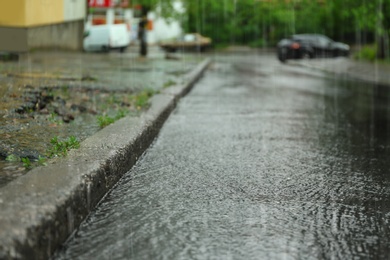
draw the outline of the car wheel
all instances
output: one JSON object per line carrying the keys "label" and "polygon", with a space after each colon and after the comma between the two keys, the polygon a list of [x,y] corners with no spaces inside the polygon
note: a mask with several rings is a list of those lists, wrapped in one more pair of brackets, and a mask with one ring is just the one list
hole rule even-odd
{"label": "car wheel", "polygon": [[302,55],[302,59],[308,60],[306,59],[311,59],[311,56],[309,52],[304,52]]}
{"label": "car wheel", "polygon": [[285,63],[287,59],[287,48],[281,48],[279,51],[278,55],[278,59],[282,62]]}

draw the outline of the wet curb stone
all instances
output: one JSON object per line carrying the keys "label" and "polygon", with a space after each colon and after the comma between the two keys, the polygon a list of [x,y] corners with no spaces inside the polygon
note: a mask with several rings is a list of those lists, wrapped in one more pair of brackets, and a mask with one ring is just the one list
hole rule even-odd
{"label": "wet curb stone", "polygon": [[44,167],[35,168],[25,175],[8,184],[0,190],[0,259],[48,259],[54,252],[74,231],[101,199],[133,165],[154,140],[166,119],[175,107],[179,99],[190,91],[194,84],[202,75],[210,63],[210,59],[206,59],[184,77],[184,83],[165,89],[159,94],[152,97],[150,108],[138,118],[126,117],[98,132],[81,143],[80,149],[71,151],[68,156]]}

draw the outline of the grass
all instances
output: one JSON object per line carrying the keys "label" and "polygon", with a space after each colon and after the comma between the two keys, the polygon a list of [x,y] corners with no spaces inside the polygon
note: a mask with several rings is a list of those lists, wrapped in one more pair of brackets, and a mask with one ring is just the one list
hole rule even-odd
{"label": "grass", "polygon": [[47,165],[46,160],[48,160],[44,157],[40,156],[38,158],[37,164],[41,166],[46,166]]}
{"label": "grass", "polygon": [[46,166],[47,158],[52,158],[57,157],[66,156],[69,150],[74,149],[78,149],[80,146],[80,142],[76,137],[72,136],[68,137],[66,140],[60,141],[57,136],[50,139],[51,148],[47,150],[47,157],[39,156],[37,160],[32,161],[27,157],[19,157],[13,154],[7,156],[5,161],[12,162],[17,162],[15,163],[21,162],[23,166],[27,171],[37,166]]}
{"label": "grass", "polygon": [[23,166],[26,170],[32,169],[33,168],[33,164],[32,163],[28,157],[19,157],[13,154],[10,155],[6,157],[6,161],[11,162],[21,162]]}
{"label": "grass", "polygon": [[97,119],[98,124],[100,128],[103,128],[115,122],[116,121],[115,118],[105,115],[101,115],[103,116],[98,116]]}
{"label": "grass", "polygon": [[63,123],[63,121],[59,119],[58,115],[54,112],[52,112],[49,117],[48,120],[50,122],[57,125],[62,125]]}
{"label": "grass", "polygon": [[152,89],[146,89],[141,92],[133,96],[132,100],[133,99],[135,107],[139,110],[143,108],[146,108],[149,104],[148,105],[149,98],[156,94],[156,91]]}
{"label": "grass", "polygon": [[103,128],[126,116],[128,113],[129,112],[123,109],[119,109],[121,110],[118,110],[116,115],[114,116],[116,117],[111,117],[107,115],[98,116],[97,118],[97,122],[100,128]]}
{"label": "grass", "polygon": [[[114,95],[109,96],[104,106],[101,107],[105,110],[109,107],[115,105],[119,105],[122,103],[128,103],[128,106],[132,107],[139,111],[139,110],[147,108],[149,105],[149,100],[153,95],[157,93],[157,91],[152,89],[146,89],[136,94],[129,95],[122,99]],[[114,116],[110,116],[106,114],[100,115],[96,117],[97,123],[100,128],[103,128],[107,126],[128,115],[130,111],[127,109],[119,109]],[[177,83],[173,81],[169,81],[165,83],[165,87],[176,84]]]}
{"label": "grass", "polygon": [[9,162],[19,162],[21,160],[20,157],[17,156],[13,154],[9,155],[8,155],[5,160]]}
{"label": "grass", "polygon": [[23,158],[21,158],[22,164],[23,162],[23,167],[27,170],[31,169],[32,168],[32,164],[29,158],[27,157]]}
{"label": "grass", "polygon": [[176,82],[172,80],[170,80],[168,81],[163,84],[163,88],[167,88],[176,84]]}
{"label": "grass", "polygon": [[[47,165],[46,161],[51,158],[67,156],[68,152],[72,149],[78,149],[80,146],[80,142],[75,136],[71,136],[61,141],[57,135],[50,140],[51,147],[46,152],[46,157],[40,156],[35,160],[32,161],[29,157],[19,157],[13,154],[7,156],[6,161],[21,163],[26,170],[29,170],[37,166],[43,166]],[[152,89],[145,89],[139,93],[132,95],[128,98],[131,102],[130,106],[135,107],[138,111],[149,106],[149,99],[158,92]],[[130,111],[126,109],[119,109],[113,117],[106,115],[99,116],[96,118],[101,129],[128,115]],[[49,116],[48,120],[53,123],[59,124],[63,123],[58,118],[57,114],[53,112]],[[120,103],[121,99],[115,95],[109,97],[108,102],[109,105],[115,105]],[[177,83],[174,81],[169,81],[164,84],[166,88]],[[68,88],[63,86],[62,90],[64,95],[68,94]]]}
{"label": "grass", "polygon": [[23,166],[26,170],[29,170],[35,167],[36,166],[46,166],[46,158],[41,156],[38,157],[38,160],[32,162],[28,157],[19,157],[13,154],[12,154],[8,156],[7,155],[6,161],[11,162],[21,162]]}
{"label": "grass", "polygon": [[80,143],[76,137],[75,136],[71,136],[67,139],[63,141],[60,141],[57,136],[51,139],[50,142],[52,146],[51,147],[47,152],[47,157],[50,158],[57,157],[66,156],[69,150],[73,149],[77,149],[80,147]]}

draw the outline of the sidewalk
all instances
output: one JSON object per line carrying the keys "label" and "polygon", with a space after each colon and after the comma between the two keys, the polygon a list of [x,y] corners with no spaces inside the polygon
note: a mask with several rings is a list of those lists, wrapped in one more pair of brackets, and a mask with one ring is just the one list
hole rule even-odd
{"label": "sidewalk", "polygon": [[377,61],[372,63],[363,61],[357,61],[351,58],[331,58],[327,59],[325,58],[323,59],[301,60],[292,61],[288,61],[288,63],[295,64],[299,64],[299,65],[328,72],[328,73],[342,77],[349,77],[352,79],[360,80],[370,82],[375,84],[386,85],[390,86],[390,64],[383,63]]}
{"label": "sidewalk", "polygon": [[0,63],[0,188],[17,177],[24,174],[25,170],[20,163],[5,162],[4,159],[11,155],[23,158],[28,158],[33,161],[44,155],[50,146],[50,140],[57,135],[59,139],[66,139],[70,136],[74,136],[81,141],[99,130],[98,117],[105,116],[113,117],[121,111],[136,115],[147,108],[147,104],[134,101],[136,95],[145,91],[149,93],[157,93],[168,86],[181,83],[185,75],[195,68],[202,58],[195,55],[184,55],[175,60],[169,60],[165,58],[165,53],[157,47],[150,47],[148,58],[139,58],[137,46],[129,48],[127,53],[121,53],[114,51],[107,53],[86,53],[55,51],[38,51],[21,56],[19,61],[5,62]]}
{"label": "sidewalk", "polygon": [[[60,57],[58,53],[34,54],[21,62],[1,64],[0,84],[2,97],[10,110],[14,105],[11,97],[22,97],[19,91],[23,92],[26,88],[26,84],[32,84],[34,90],[53,85],[60,86],[66,82],[70,93],[76,93],[79,88],[93,89],[97,93],[107,90],[116,90],[120,93],[135,91],[145,88],[154,88],[159,91],[151,99],[149,108],[137,116],[127,116],[86,138],[78,150],[71,150],[65,158],[56,159],[55,163],[50,162],[48,166],[35,168],[24,175],[17,178],[0,189],[0,259],[48,259],[56,248],[66,240],[101,199],[121,177],[125,173],[130,169],[151,143],[180,98],[188,92],[207,67],[210,61],[197,57],[177,62],[165,60],[164,54],[152,49],[147,60],[139,59],[135,53],[125,53],[123,57],[120,53],[100,54],[67,54]],[[85,72],[99,72],[103,73],[90,75],[93,80],[82,80],[88,76]],[[164,87],[164,82],[174,79],[174,85]],[[31,67],[31,59],[41,65]],[[27,127],[27,133],[35,134],[31,128]],[[9,124],[3,120],[4,126]],[[12,141],[12,137],[7,138]]]}

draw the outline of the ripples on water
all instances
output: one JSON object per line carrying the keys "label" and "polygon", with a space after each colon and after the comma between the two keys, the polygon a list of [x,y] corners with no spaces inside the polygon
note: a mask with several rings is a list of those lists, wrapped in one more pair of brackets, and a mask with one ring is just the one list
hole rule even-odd
{"label": "ripples on water", "polygon": [[[210,72],[192,94],[184,100],[165,126],[158,140],[140,161],[121,181],[82,226],[80,230],[56,258],[61,259],[293,259],[385,259],[390,253],[389,219],[390,215],[389,138],[389,126],[388,91],[377,86],[369,86],[354,82],[316,80],[316,88],[293,90],[287,86],[274,86],[248,90],[249,79],[234,75],[236,80],[243,82],[241,87],[233,92],[223,87],[225,82],[231,81],[233,76]],[[305,84],[304,79],[296,79],[291,84]]]}

